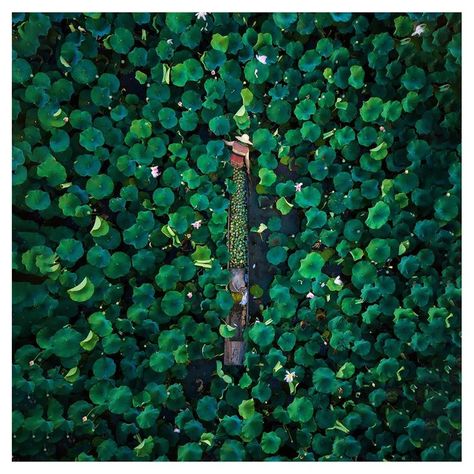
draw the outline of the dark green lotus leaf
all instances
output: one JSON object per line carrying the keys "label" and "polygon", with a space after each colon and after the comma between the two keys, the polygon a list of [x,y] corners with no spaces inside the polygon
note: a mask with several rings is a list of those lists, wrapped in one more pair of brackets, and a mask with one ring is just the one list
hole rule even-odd
{"label": "dark green lotus leaf", "polygon": [[376,279],[377,273],[376,267],[370,263],[365,261],[360,261],[355,264],[352,270],[352,281],[355,286],[360,289],[367,284],[373,283]]}
{"label": "dark green lotus leaf", "polygon": [[112,179],[107,175],[103,174],[99,174],[88,178],[86,185],[86,190],[88,194],[92,197],[96,199],[102,199],[106,197],[111,195],[114,189],[114,183]]}
{"label": "dark green lotus leaf", "polygon": [[184,296],[180,293],[176,291],[168,291],[165,295],[161,301],[161,307],[165,314],[169,316],[175,316],[182,312],[184,308]]}
{"label": "dark green lotus leaf", "polygon": [[416,66],[411,66],[406,69],[404,74],[402,75],[401,80],[402,85],[408,90],[411,91],[419,90],[423,88],[426,82],[426,75],[424,71],[420,68]]}
{"label": "dark green lotus leaf", "polygon": [[[325,393],[334,393],[338,387],[338,383],[334,372],[328,368],[323,367],[315,370],[313,374],[312,379],[315,388],[318,392]],[[312,409],[311,412],[312,415]]]}
{"label": "dark green lotus leaf", "polygon": [[79,241],[74,239],[66,238],[61,240],[56,250],[56,252],[60,259],[69,264],[73,264],[83,256],[84,252],[83,244]]}
{"label": "dark green lotus leaf", "polygon": [[87,150],[90,151],[94,151],[98,148],[104,145],[105,141],[102,131],[98,129],[93,127],[89,127],[80,133],[79,143]]}
{"label": "dark green lotus leaf", "polygon": [[36,190],[29,191],[25,197],[25,203],[30,209],[35,210],[41,211],[47,209],[51,205],[51,201],[50,197],[48,193],[41,190],[34,189]]}
{"label": "dark green lotus leaf", "polygon": [[220,461],[241,461],[245,460],[245,449],[243,445],[238,441],[230,439],[226,439],[222,445],[219,450],[219,457]]}
{"label": "dark green lotus leaf", "polygon": [[175,363],[173,355],[169,352],[160,351],[162,352],[157,352],[153,354],[150,358],[150,367],[155,371],[159,373],[164,372],[172,367]]}
{"label": "dark green lotus leaf", "polygon": [[219,136],[226,135],[230,130],[230,123],[229,119],[225,116],[218,116],[213,118],[212,118],[209,123],[209,128],[214,134]]}
{"label": "dark green lotus leaf", "polygon": [[48,184],[52,186],[56,186],[65,182],[67,178],[67,173],[65,167],[54,158],[50,155],[46,160],[41,163],[37,168],[37,174],[41,177],[46,178]]}
{"label": "dark green lotus leaf", "polygon": [[106,357],[98,358],[93,365],[93,372],[95,376],[99,379],[106,379],[110,378],[115,374],[116,370],[116,365],[114,361],[110,358]]}
{"label": "dark green lotus leaf", "polygon": [[191,442],[183,445],[178,448],[178,453],[177,457],[178,461],[201,461],[203,451],[201,447],[198,443]]}
{"label": "dark green lotus leaf", "polygon": [[215,419],[217,415],[217,403],[216,399],[210,396],[205,396],[198,401],[196,411],[200,419],[204,421],[211,421]]}
{"label": "dark green lotus leaf", "polygon": [[82,338],[79,332],[71,328],[62,328],[53,335],[51,339],[51,349],[54,354],[59,357],[64,358],[68,358],[73,356],[78,353],[81,349],[80,345],[79,345]]}
{"label": "dark green lotus leaf", "polygon": [[288,406],[288,412],[289,416],[292,421],[297,422],[303,423],[308,422],[312,418],[314,411],[313,406],[311,402],[308,398],[302,397],[297,397]]}
{"label": "dark green lotus leaf", "polygon": [[132,48],[134,44],[134,38],[132,33],[129,29],[121,27],[117,27],[109,39],[109,43],[111,47],[116,53],[123,54],[127,54]]}
{"label": "dark green lotus leaf", "polygon": [[123,414],[127,412],[131,407],[132,397],[132,393],[129,387],[125,386],[121,386],[111,390],[109,396],[109,407],[111,412],[115,414]]}
{"label": "dark green lotus leaf", "polygon": [[364,102],[360,110],[360,115],[362,119],[366,122],[373,122],[377,120],[383,110],[383,101],[378,97],[372,97]]}
{"label": "dark green lotus leaf", "polygon": [[249,332],[250,339],[256,344],[261,347],[265,347],[269,346],[272,342],[275,336],[275,330],[272,326],[261,323],[257,323],[253,325]]}
{"label": "dark green lotus leaf", "polygon": [[263,433],[261,442],[261,446],[263,451],[268,454],[273,454],[277,453],[281,445],[282,441],[280,437],[276,433],[272,431],[273,432],[267,432]]}
{"label": "dark green lotus leaf", "polygon": [[71,76],[77,83],[82,84],[90,84],[96,80],[97,73],[97,69],[95,65],[91,60],[87,59],[82,59],[74,65],[71,70]]}

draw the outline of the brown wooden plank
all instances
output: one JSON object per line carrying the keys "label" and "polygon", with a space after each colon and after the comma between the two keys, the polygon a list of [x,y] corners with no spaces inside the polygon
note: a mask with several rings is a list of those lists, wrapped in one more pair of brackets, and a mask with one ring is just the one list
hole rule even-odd
{"label": "brown wooden plank", "polygon": [[235,341],[226,339],[224,349],[224,365],[243,365],[243,361],[245,353],[245,341]]}

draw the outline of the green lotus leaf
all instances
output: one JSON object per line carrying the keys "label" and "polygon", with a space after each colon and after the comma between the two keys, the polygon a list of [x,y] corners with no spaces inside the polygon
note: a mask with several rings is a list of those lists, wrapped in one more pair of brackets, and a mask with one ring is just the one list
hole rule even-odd
{"label": "green lotus leaf", "polygon": [[226,439],[223,443],[219,450],[219,457],[220,461],[243,461],[245,458],[245,449],[243,445],[238,441],[230,439]]}
{"label": "green lotus leaf", "polygon": [[96,360],[93,365],[93,372],[95,376],[99,379],[106,379],[111,378],[115,374],[116,370],[116,365],[114,361],[110,358],[106,357],[103,357]]}
{"label": "green lotus leaf", "polygon": [[456,198],[448,194],[439,198],[435,201],[435,217],[441,220],[447,222],[452,220],[456,218],[459,212],[458,202]]}
{"label": "green lotus leaf", "polygon": [[67,238],[65,239],[61,239],[59,244],[56,250],[56,252],[60,259],[67,263],[72,264],[74,263],[82,257],[84,253],[83,243],[74,239]]}
{"label": "green lotus leaf", "polygon": [[328,394],[330,393],[334,393],[338,387],[338,383],[334,372],[328,368],[323,367],[315,370],[313,374],[312,379],[315,389],[319,392]]}
{"label": "green lotus leaf", "polygon": [[319,253],[315,252],[308,253],[301,261],[299,269],[298,271],[303,278],[318,279],[321,274],[323,266],[325,262],[323,257]]}
{"label": "green lotus leaf", "polygon": [[[309,421],[313,416],[314,411],[313,406],[311,402],[308,398],[304,397],[296,397],[293,402],[288,405],[288,414],[291,420],[295,422],[305,423]],[[317,370],[323,370],[322,368]]]}
{"label": "green lotus leaf", "polygon": [[82,338],[79,332],[71,328],[62,328],[55,333],[51,338],[50,344],[51,350],[56,356],[63,358],[68,358],[73,356],[79,352],[80,348],[80,342]]}
{"label": "green lotus leaf", "polygon": [[315,102],[309,99],[306,99],[302,101],[295,107],[294,113],[296,117],[300,120],[309,120],[312,115],[316,112],[316,108],[314,103]]}
{"label": "green lotus leaf", "polygon": [[267,253],[266,257],[268,262],[273,265],[278,265],[283,262],[286,261],[287,257],[287,252],[285,248],[283,247],[278,246],[270,249]]}
{"label": "green lotus leaf", "polygon": [[25,203],[30,209],[39,211],[46,210],[51,204],[51,200],[49,195],[47,192],[40,190],[32,190],[27,193],[25,197]]}
{"label": "green lotus leaf", "polygon": [[308,187],[303,187],[301,191],[295,193],[295,203],[300,207],[304,208],[315,207],[319,205],[321,198],[321,194],[318,188],[311,186],[306,186]]}
{"label": "green lotus leaf", "polygon": [[209,128],[214,134],[218,136],[222,136],[228,134],[230,130],[230,123],[229,119],[225,116],[219,116],[212,118],[209,123]]}
{"label": "green lotus leaf", "polygon": [[360,115],[362,119],[366,122],[375,122],[383,111],[383,101],[378,97],[372,97],[364,102],[360,110]]}
{"label": "green lotus leaf", "polygon": [[266,112],[268,119],[275,123],[280,125],[286,123],[290,120],[291,112],[292,112],[291,105],[287,101],[283,100],[272,100],[266,109]]}
{"label": "green lotus leaf", "polygon": [[259,170],[260,183],[259,184],[263,186],[268,187],[270,186],[276,181],[277,177],[275,173],[271,170],[263,168]]}
{"label": "green lotus leaf", "polygon": [[276,208],[279,210],[282,215],[286,215],[290,213],[294,205],[288,202],[285,197],[282,197],[277,200],[276,204]]}
{"label": "green lotus leaf", "polygon": [[139,119],[137,120],[133,120],[130,129],[131,134],[135,137],[139,139],[147,138],[151,136],[152,132],[152,127],[151,123],[147,120],[143,119]]}
{"label": "green lotus leaf", "polygon": [[217,403],[216,399],[210,396],[205,396],[198,401],[196,411],[200,419],[204,421],[211,421],[215,419],[217,415]]}
{"label": "green lotus leaf", "polygon": [[391,252],[390,247],[386,240],[376,238],[378,239],[372,239],[366,249],[368,255],[370,259],[378,263],[383,263],[389,259]]}
{"label": "green lotus leaf", "polygon": [[382,227],[388,220],[390,215],[390,210],[389,206],[385,203],[379,200],[373,207],[369,208],[368,212],[368,216],[365,222],[368,227],[372,229],[378,229]]}
{"label": "green lotus leaf", "polygon": [[263,323],[257,323],[252,326],[249,332],[250,339],[256,344],[261,347],[266,347],[270,345],[273,340],[275,336],[275,329],[271,326],[267,325]]}
{"label": "green lotus leaf", "polygon": [[198,443],[190,442],[178,447],[178,453],[177,457],[178,461],[200,461],[202,457],[203,450]]}
{"label": "green lotus leaf", "polygon": [[46,178],[49,185],[56,186],[65,182],[67,178],[67,173],[65,167],[50,155],[46,160],[41,163],[37,168],[37,172],[38,176]]}
{"label": "green lotus leaf", "polygon": [[272,431],[273,432],[267,432],[263,433],[262,438],[261,445],[263,452],[269,454],[273,454],[277,453],[281,445],[282,441],[280,437],[276,433]]}
{"label": "green lotus leaf", "polygon": [[89,352],[93,350],[99,340],[99,336],[90,330],[89,332],[85,339],[83,339],[80,343],[81,347],[85,350]]}
{"label": "green lotus leaf", "polygon": [[132,393],[130,388],[126,386],[120,386],[111,390],[109,396],[109,408],[112,413],[117,414],[123,414],[127,412],[131,408],[132,398]]}
{"label": "green lotus leaf", "polygon": [[364,285],[369,284],[374,282],[377,276],[377,271],[375,266],[370,263],[366,261],[358,261],[352,269],[352,281],[355,287],[361,289]]}
{"label": "green lotus leaf", "polygon": [[339,369],[335,376],[338,378],[347,379],[353,376],[355,372],[355,367],[353,363],[349,362],[345,362]]}
{"label": "green lotus leaf", "polygon": [[350,67],[350,75],[348,79],[348,84],[356,89],[360,89],[363,87],[365,78],[365,72],[362,66],[358,65],[354,65]]}
{"label": "green lotus leaf", "polygon": [[52,129],[52,135],[50,141],[50,147],[52,151],[58,153],[63,152],[68,149],[70,143],[70,139],[68,134],[64,130]]}
{"label": "green lotus leaf", "polygon": [[98,148],[104,145],[105,139],[102,132],[98,129],[93,127],[89,127],[81,132],[80,135],[79,142],[86,150],[90,151],[94,151]]}
{"label": "green lotus leaf", "polygon": [[250,400],[243,400],[240,404],[238,408],[238,411],[240,415],[243,419],[247,419],[254,415],[255,411],[255,404],[253,399],[248,399]]}
{"label": "green lotus leaf", "polygon": [[108,264],[104,269],[104,274],[109,278],[115,279],[126,276],[130,270],[131,265],[130,258],[127,254],[121,251],[113,253]]}
{"label": "green lotus leaf", "polygon": [[87,59],[82,59],[74,65],[71,70],[71,75],[74,80],[80,84],[90,84],[96,80],[97,70],[96,66],[91,60]]}
{"label": "green lotus leaf", "polygon": [[161,307],[165,314],[169,316],[176,316],[182,312],[184,308],[184,296],[180,293],[176,291],[168,291],[164,296],[161,302]]}
{"label": "green lotus leaf", "polygon": [[409,91],[414,91],[422,89],[426,83],[426,75],[423,69],[416,66],[411,66],[406,69],[404,74],[402,75],[401,80],[402,85]]}
{"label": "green lotus leaf", "polygon": [[109,39],[109,43],[111,47],[116,53],[121,54],[127,54],[131,50],[133,46],[135,41],[132,33],[129,29],[122,27],[117,27]]}
{"label": "green lotus leaf", "polygon": [[65,380],[70,383],[74,383],[75,382],[79,379],[80,375],[80,371],[78,367],[73,367],[68,371],[64,377]]}
{"label": "green lotus leaf", "polygon": [[156,372],[161,373],[166,371],[170,369],[175,363],[174,357],[171,352],[167,352],[161,351],[162,352],[157,352],[153,354],[150,358],[150,367]]}
{"label": "green lotus leaf", "polygon": [[93,296],[95,289],[94,285],[86,276],[79,284],[72,288],[67,291],[72,301],[79,302],[84,302],[88,300]]}
{"label": "green lotus leaf", "polygon": [[100,237],[104,236],[108,233],[110,228],[109,225],[106,220],[103,219],[98,216],[96,216],[93,227],[92,228],[90,232],[90,234],[94,237]]}
{"label": "green lotus leaf", "polygon": [[291,351],[294,347],[296,342],[296,336],[292,333],[288,332],[284,332],[280,337],[277,342],[280,347],[283,351],[287,352]]}

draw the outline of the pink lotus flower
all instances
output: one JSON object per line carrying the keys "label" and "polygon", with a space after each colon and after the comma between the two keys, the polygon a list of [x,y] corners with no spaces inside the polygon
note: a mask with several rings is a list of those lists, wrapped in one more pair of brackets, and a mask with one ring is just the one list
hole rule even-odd
{"label": "pink lotus flower", "polygon": [[265,55],[258,55],[257,53],[256,58],[259,62],[263,64],[267,64],[267,56]]}
{"label": "pink lotus flower", "polygon": [[212,70],[211,73],[212,76],[215,76],[216,72],[215,70]]}
{"label": "pink lotus flower", "polygon": [[158,166],[153,166],[151,167],[150,167],[153,178],[156,178],[160,176],[161,174],[161,170],[160,172]]}
{"label": "pink lotus flower", "polygon": [[296,192],[300,192],[302,188],[303,183],[297,183],[296,182],[295,187]]}
{"label": "pink lotus flower", "polygon": [[188,299],[191,299],[193,295],[192,292],[188,292],[187,295]]}
{"label": "pink lotus flower", "polygon": [[202,221],[200,220],[198,220],[194,222],[191,225],[193,228],[198,229],[201,227]]}
{"label": "pink lotus flower", "polygon": [[311,291],[307,293],[306,298],[311,299],[313,299],[315,296]]}

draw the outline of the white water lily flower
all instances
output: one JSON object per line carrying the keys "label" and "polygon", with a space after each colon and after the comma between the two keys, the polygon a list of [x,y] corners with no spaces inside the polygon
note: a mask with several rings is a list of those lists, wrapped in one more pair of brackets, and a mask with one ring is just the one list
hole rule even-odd
{"label": "white water lily flower", "polygon": [[256,58],[257,60],[263,64],[267,64],[267,56],[265,55],[258,55],[257,53]]}
{"label": "white water lily flower", "polygon": [[420,25],[416,25],[415,29],[411,36],[420,36],[425,32],[426,26],[425,24],[418,24]]}
{"label": "white water lily flower", "polygon": [[207,12],[199,12],[195,14],[195,15],[198,20],[201,19],[205,21],[206,19]]}
{"label": "white water lily flower", "polygon": [[341,276],[337,276],[334,281],[335,284],[339,285],[343,285],[343,283],[340,277]]}
{"label": "white water lily flower", "polygon": [[284,381],[288,383],[294,382],[293,381],[296,376],[295,372],[290,372],[287,370],[286,369],[286,374],[284,378]]}

